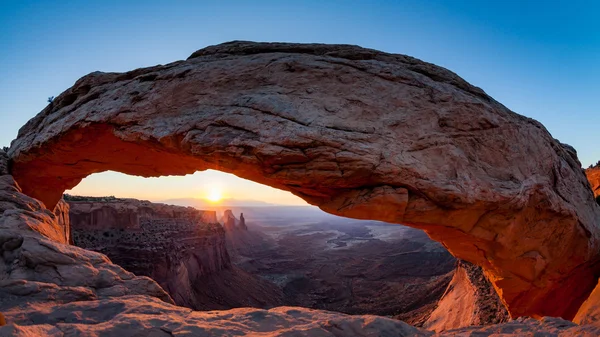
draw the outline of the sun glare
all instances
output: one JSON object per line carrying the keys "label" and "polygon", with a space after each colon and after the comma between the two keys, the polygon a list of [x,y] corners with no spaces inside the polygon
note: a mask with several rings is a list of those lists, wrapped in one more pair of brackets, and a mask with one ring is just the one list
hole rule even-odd
{"label": "sun glare", "polygon": [[207,199],[212,202],[217,202],[221,200],[222,198],[222,191],[218,190],[220,189],[212,188],[209,192]]}

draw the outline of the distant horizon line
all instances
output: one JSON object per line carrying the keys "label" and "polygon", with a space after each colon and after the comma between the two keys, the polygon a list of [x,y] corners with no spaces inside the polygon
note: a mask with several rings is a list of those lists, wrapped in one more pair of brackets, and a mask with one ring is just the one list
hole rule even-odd
{"label": "distant horizon line", "polygon": [[[148,198],[144,199],[133,197],[118,197],[114,195],[109,195],[95,196],[65,193],[62,195],[66,195],[72,197],[96,199],[106,198],[108,199],[112,198],[117,199],[131,199],[156,203],[166,203],[176,201],[185,201],[183,200],[199,201],[208,204],[207,206],[216,207],[318,207],[307,203],[306,205],[297,204],[280,204],[254,199],[224,198],[218,202],[215,202],[205,198],[197,197],[182,197],[163,199]],[[233,202],[231,201],[242,203],[246,202],[249,203],[256,203],[259,205],[246,205],[242,204],[236,205],[227,205],[222,202]]]}

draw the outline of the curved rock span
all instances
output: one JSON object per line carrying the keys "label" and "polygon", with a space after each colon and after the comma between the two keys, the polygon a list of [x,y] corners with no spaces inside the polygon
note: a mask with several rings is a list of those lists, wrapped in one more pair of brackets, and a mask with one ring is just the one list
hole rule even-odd
{"label": "curved rock span", "polygon": [[53,208],[65,190],[73,187],[89,174],[110,170],[141,176],[182,175],[205,169],[216,169],[290,192],[330,213],[348,217],[400,223],[424,229],[432,238],[443,243],[453,255],[482,266],[513,317],[525,315],[573,317],[582,302],[594,287],[598,270],[600,213],[574,151],[555,140],[540,123],[514,113],[450,71],[410,57],[345,45],[232,42],[199,50],[184,61],[121,73],[92,73],[79,80],[22,128],[9,151],[13,174],[25,193]]}

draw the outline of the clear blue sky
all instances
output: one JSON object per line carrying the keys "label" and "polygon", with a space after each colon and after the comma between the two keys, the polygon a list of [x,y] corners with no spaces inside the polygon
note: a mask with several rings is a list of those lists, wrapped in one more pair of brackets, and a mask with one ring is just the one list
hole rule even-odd
{"label": "clear blue sky", "polygon": [[0,146],[7,145],[16,135],[18,128],[45,106],[47,97],[58,95],[82,76],[93,71],[121,71],[184,59],[194,51],[206,46],[232,40],[349,43],[395,53],[407,54],[448,68],[479,87],[514,111],[541,121],[555,137],[576,147],[584,167],[600,159],[600,64],[600,1],[343,1],[14,1],[0,0]]}

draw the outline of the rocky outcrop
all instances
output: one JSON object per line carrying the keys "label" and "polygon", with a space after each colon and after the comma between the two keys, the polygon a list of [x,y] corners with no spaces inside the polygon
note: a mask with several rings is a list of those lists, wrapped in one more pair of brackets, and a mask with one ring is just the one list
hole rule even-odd
{"label": "rocky outcrop", "polygon": [[291,192],[326,211],[342,216],[406,224],[423,229],[458,257],[482,266],[513,317],[525,315],[572,317],[595,285],[600,251],[600,212],[574,152],[553,138],[540,123],[514,113],[449,70],[409,57],[346,45],[233,42],[201,49],[184,61],[121,73],[91,73],[75,83],[21,129],[10,149],[11,171],[25,192],[52,209],[64,192],[92,173],[110,170],[141,176],[181,175],[205,169],[216,169]]}
{"label": "rocky outcrop", "polygon": [[[76,197],[69,197],[71,224],[74,244],[80,247],[106,254],[113,262],[138,275],[148,276],[158,282],[171,296],[176,304],[198,310],[221,309],[244,306],[270,307],[281,304],[281,295],[275,286],[251,276],[232,266],[226,243],[225,230],[216,220],[216,213],[212,211],[201,211],[191,207],[181,207],[131,199]],[[245,289],[243,295],[229,287]]]}
{"label": "rocky outcrop", "polygon": [[248,229],[245,223],[245,219],[242,212],[239,220],[234,216],[232,210],[225,210],[221,221],[223,224],[223,226],[227,232],[240,231],[247,231]]}
{"label": "rocky outcrop", "polygon": [[449,331],[438,334],[410,326],[404,322],[383,317],[367,315],[349,315],[332,312],[295,307],[280,307],[269,310],[250,308],[242,308],[224,311],[200,312],[167,304],[149,296],[124,296],[115,298],[93,301],[81,301],[64,304],[47,304],[7,311],[8,326],[0,327],[0,336],[6,337],[27,336],[84,336],[89,337],[112,336],[203,336],[211,337],[236,336],[311,337],[317,336],[330,337],[370,337],[374,336],[389,337],[472,336],[482,337],[493,336],[600,336],[600,328],[593,326],[578,326],[571,322],[554,318],[545,318],[541,320],[527,319],[520,319],[507,323],[483,327],[473,327]]}
{"label": "rocky outcrop", "polygon": [[239,221],[238,226],[240,230],[246,231],[248,230],[243,213],[242,214],[241,212]]}
{"label": "rocky outcrop", "polygon": [[[46,304],[53,306],[76,301],[92,301],[126,295],[147,295],[168,303],[173,303],[171,297],[155,282],[147,277],[139,277],[114,264],[104,255],[68,245],[68,205],[60,200],[53,213],[45,208],[42,203],[24,194],[11,175],[0,175],[0,311],[10,318],[9,310],[20,310]],[[0,155],[0,167],[6,164],[6,159]],[[15,322],[9,319],[8,323]]]}
{"label": "rocky outcrop", "polygon": [[436,308],[428,319],[422,327],[438,332],[471,326],[481,325],[484,326],[501,323],[508,321],[510,317],[506,309],[490,283],[485,276],[481,268],[464,261],[459,261],[453,277],[445,293],[438,303]]}
{"label": "rocky outcrop", "polygon": [[585,170],[586,176],[590,184],[595,197],[596,197],[600,196],[600,165],[596,165]]}
{"label": "rocky outcrop", "polygon": [[157,219],[161,219],[167,222],[172,219],[174,224],[178,220],[185,221],[191,225],[194,223],[201,225],[218,223],[216,217],[216,212],[198,210],[192,207],[185,207],[175,206],[134,199],[123,199],[111,197],[88,197],[72,196],[66,195],[65,198],[70,205],[70,218],[72,227],[99,230],[115,229],[116,230],[141,230],[143,224],[148,224],[146,220]]}

